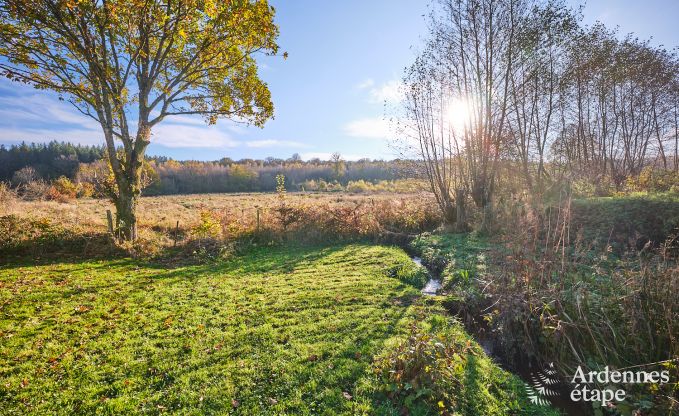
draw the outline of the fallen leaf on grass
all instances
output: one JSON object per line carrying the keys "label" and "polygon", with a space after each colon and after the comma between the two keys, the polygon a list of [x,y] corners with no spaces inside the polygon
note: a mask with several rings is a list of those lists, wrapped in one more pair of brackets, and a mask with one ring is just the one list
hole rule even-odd
{"label": "fallen leaf on grass", "polygon": [[87,312],[92,309],[91,308],[87,306],[83,305],[79,305],[74,308],[74,309],[76,313],[83,313]]}

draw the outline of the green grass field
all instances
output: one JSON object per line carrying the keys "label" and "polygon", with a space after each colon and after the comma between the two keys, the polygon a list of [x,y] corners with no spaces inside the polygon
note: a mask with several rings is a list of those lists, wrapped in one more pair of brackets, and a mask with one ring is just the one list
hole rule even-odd
{"label": "green grass field", "polygon": [[[260,248],[222,263],[165,269],[124,259],[118,260],[3,266],[0,270],[0,414],[244,414],[398,414],[398,404],[392,404],[380,390],[372,367],[373,358],[406,334],[411,323],[439,310],[434,301],[424,302],[416,289],[384,272],[411,261],[401,249],[357,244],[322,248]],[[480,369],[491,377],[516,380],[482,356]],[[466,399],[473,403],[489,395],[482,373],[483,386]],[[508,406],[517,407],[520,393],[511,391],[496,400],[512,399]],[[484,354],[477,345],[472,355]],[[456,338],[465,333],[458,329]]]}

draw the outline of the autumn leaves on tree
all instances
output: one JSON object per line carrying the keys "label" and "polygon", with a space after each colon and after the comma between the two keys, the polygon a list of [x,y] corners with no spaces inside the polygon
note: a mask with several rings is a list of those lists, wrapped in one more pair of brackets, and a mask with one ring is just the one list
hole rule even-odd
{"label": "autumn leaves on tree", "polygon": [[101,126],[115,185],[112,198],[117,210],[117,226],[124,239],[136,239],[136,206],[140,193],[145,151],[151,140],[154,126],[172,115],[202,115],[207,123],[214,124],[218,118],[228,118],[260,126],[274,114],[268,86],[258,77],[258,67],[253,55],[258,53],[277,54],[278,29],[274,22],[274,10],[266,0],[231,1],[227,2],[184,0],[155,1],[151,0],[59,1],[41,0],[35,1],[9,0],[0,3],[0,71],[10,79],[57,92],[61,98],[69,101],[83,114],[97,121]]}

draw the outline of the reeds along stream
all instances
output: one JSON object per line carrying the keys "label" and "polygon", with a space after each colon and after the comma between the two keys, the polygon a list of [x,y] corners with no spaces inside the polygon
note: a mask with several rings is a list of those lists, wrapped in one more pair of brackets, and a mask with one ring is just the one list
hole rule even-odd
{"label": "reeds along stream", "polygon": [[[504,369],[513,373],[520,377],[526,384],[527,389],[533,389],[534,380],[542,374],[543,368],[534,360],[527,359],[509,354],[503,350],[501,340],[497,339],[480,316],[470,320],[464,319],[466,331],[474,338],[488,355]],[[545,398],[551,405],[567,415],[578,416],[589,414],[582,404],[574,402],[569,399],[570,388],[567,383],[562,381],[550,387],[554,394]],[[442,287],[442,279],[426,267],[419,256],[411,256],[412,261],[419,266],[427,268],[430,278],[421,291],[424,296],[436,296]]]}

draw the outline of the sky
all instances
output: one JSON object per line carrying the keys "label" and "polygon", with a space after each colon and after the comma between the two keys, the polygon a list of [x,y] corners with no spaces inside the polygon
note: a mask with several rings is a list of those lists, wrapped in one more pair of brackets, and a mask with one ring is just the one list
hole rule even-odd
{"label": "sky", "polygon": [[[398,98],[398,83],[405,67],[411,63],[426,32],[427,0],[354,0],[332,1],[304,0],[270,0],[276,9],[276,20],[280,27],[279,46],[290,54],[286,61],[280,57],[260,57],[260,75],[270,87],[276,115],[260,129],[222,120],[208,127],[200,116],[184,116],[165,119],[154,130],[148,153],[180,159],[206,160],[277,157],[286,158],[297,152],[305,159],[317,157],[327,160],[332,152],[339,152],[347,160],[362,158],[392,159],[399,156],[391,145],[394,135],[385,116],[385,101],[392,102]],[[67,103],[59,101],[53,93],[0,79],[0,144],[57,140],[89,144],[103,144],[103,136],[97,123],[80,114]],[[625,33],[634,32],[641,38],[653,38],[653,44],[673,47],[679,45],[676,22],[679,11],[679,0],[588,0],[583,11],[585,24],[591,24],[598,20]],[[583,3],[578,0],[567,0],[575,6]]]}

